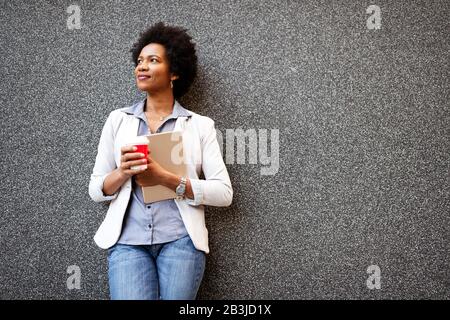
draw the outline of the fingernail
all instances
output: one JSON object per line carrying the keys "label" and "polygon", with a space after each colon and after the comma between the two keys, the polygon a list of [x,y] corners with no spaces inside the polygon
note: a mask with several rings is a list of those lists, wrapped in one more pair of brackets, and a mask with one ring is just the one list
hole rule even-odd
{"label": "fingernail", "polygon": [[137,149],[137,147],[133,147],[133,151],[136,151]]}

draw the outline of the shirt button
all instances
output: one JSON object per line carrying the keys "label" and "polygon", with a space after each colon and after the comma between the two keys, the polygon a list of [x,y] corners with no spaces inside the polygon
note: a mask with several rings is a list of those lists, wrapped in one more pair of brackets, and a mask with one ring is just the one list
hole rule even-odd
{"label": "shirt button", "polygon": [[152,225],[150,224],[148,226],[150,230],[152,227]]}
{"label": "shirt button", "polygon": [[147,208],[150,209],[151,207],[151,205],[148,205]]}

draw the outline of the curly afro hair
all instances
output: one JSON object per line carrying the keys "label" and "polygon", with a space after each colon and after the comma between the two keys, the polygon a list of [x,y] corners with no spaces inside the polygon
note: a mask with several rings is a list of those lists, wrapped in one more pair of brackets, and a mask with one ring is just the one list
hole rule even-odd
{"label": "curly afro hair", "polygon": [[187,29],[179,27],[164,25],[164,22],[158,22],[140,34],[138,41],[134,43],[131,50],[133,63],[137,66],[137,60],[142,49],[147,45],[151,43],[157,43],[163,45],[165,48],[170,67],[170,72],[179,76],[173,83],[173,89],[174,97],[178,98],[184,95],[189,89],[197,74],[197,58],[196,54],[195,43],[191,42],[191,37],[186,33]]}

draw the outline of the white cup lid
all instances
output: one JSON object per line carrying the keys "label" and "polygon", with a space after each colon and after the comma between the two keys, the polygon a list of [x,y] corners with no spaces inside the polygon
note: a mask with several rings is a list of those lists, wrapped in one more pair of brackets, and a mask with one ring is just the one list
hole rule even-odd
{"label": "white cup lid", "polygon": [[127,143],[125,144],[128,145],[145,144],[146,144],[150,143],[149,142],[148,138],[145,136],[138,136],[132,139]]}

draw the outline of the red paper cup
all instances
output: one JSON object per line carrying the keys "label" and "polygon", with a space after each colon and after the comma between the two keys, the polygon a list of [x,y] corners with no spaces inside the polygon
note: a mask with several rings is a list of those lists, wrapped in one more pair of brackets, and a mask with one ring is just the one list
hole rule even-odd
{"label": "red paper cup", "polygon": [[143,153],[145,156],[141,159],[145,159],[147,157],[148,151],[148,144],[135,144],[137,145],[133,145],[137,148],[137,150],[133,152],[136,153]]}
{"label": "red paper cup", "polygon": [[[137,159],[133,159],[136,160],[146,159],[148,155],[148,139],[144,137],[139,139],[135,142],[130,143],[127,145],[131,145],[137,148],[137,150],[131,152],[136,153],[143,153],[144,157]],[[147,164],[142,164],[144,165],[131,166],[130,169],[135,170],[145,169],[147,168]]]}

